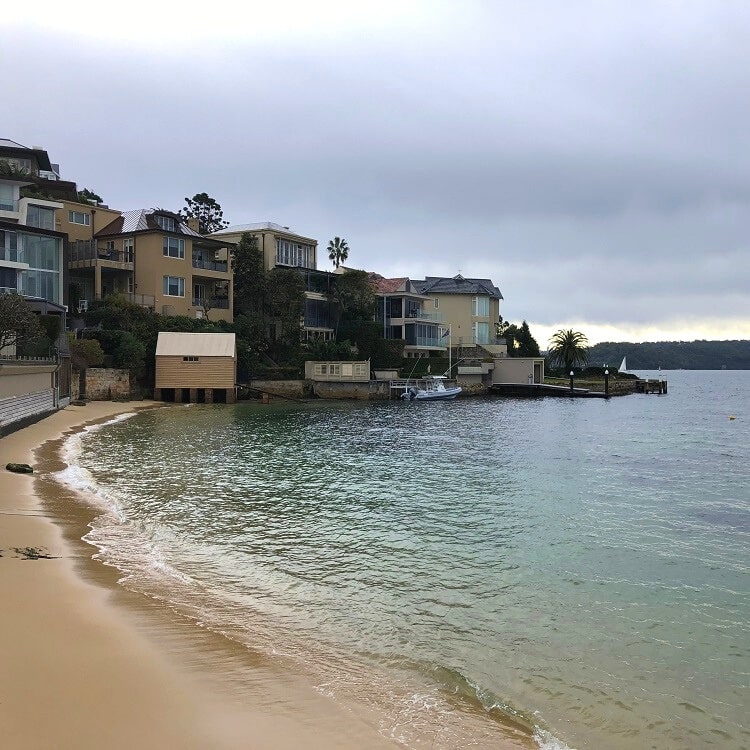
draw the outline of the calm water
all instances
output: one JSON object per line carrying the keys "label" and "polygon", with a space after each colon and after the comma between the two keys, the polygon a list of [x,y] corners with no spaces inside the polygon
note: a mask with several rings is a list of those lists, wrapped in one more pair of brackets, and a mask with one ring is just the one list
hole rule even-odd
{"label": "calm water", "polygon": [[749,748],[748,687],[750,680],[750,602],[748,576],[750,522],[750,372],[679,372],[669,372],[669,396],[632,396],[605,401],[468,399],[441,403],[330,403],[179,407],[144,412],[69,440],[66,481],[95,490],[104,509],[88,538],[101,548],[100,558],[122,569],[124,586],[162,598],[249,647],[295,664],[323,694],[373,706],[381,717],[380,730],[411,747],[491,746],[509,718],[530,726],[538,745],[550,748],[641,750],[645,748]]}

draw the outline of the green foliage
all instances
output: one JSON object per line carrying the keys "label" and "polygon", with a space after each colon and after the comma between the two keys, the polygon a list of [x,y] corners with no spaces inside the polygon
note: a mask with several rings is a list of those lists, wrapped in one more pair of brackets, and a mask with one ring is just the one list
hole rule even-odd
{"label": "green foliage", "polygon": [[350,361],[359,359],[359,352],[357,348],[348,341],[325,341],[321,339],[314,342],[310,347],[309,354],[305,358],[306,360],[321,361]]}
{"label": "green foliage", "polygon": [[588,338],[582,333],[569,329],[557,331],[550,340],[550,346],[548,352],[548,361],[552,367],[563,366],[568,372],[577,365],[585,365],[588,358]]}
{"label": "green foliage", "polygon": [[99,195],[87,188],[84,188],[80,191],[78,191],[78,201],[82,203],[92,204],[97,206],[103,204],[103,199]]}
{"label": "green foliage", "polygon": [[335,237],[329,241],[327,249],[329,254],[329,258],[332,262],[335,268],[339,268],[341,264],[345,262],[348,258],[349,252],[349,248],[345,239],[339,237]]}
{"label": "green foliage", "polygon": [[627,357],[628,370],[682,369],[750,369],[750,340],[711,341],[705,340],[696,340],[691,342],[683,341],[636,343],[628,342],[605,342],[592,346],[589,353],[589,361],[608,364],[610,371],[619,366],[623,357]]}
{"label": "green foliage", "polygon": [[180,216],[184,218],[194,218],[198,219],[199,225],[199,233],[203,235],[212,233],[228,227],[230,223],[223,219],[223,210],[218,202],[204,192],[195,195],[191,198],[185,198],[186,205],[184,209],[180,212]]}
{"label": "green foliage", "polygon": [[0,351],[11,346],[21,347],[28,345],[44,336],[44,331],[37,316],[21,295],[14,292],[0,295]]}
{"label": "green foliage", "polygon": [[387,340],[382,338],[382,328],[380,324],[370,320],[352,320],[350,321],[342,321],[339,327],[339,337],[352,341],[357,347],[359,353],[357,358],[361,360],[371,359],[371,368],[400,368],[405,342],[402,340]]}
{"label": "green foliage", "polygon": [[232,263],[234,283],[234,312],[235,316],[245,313],[262,314],[266,306],[267,286],[267,276],[264,266],[263,252],[258,245],[257,237],[249,233],[244,233],[236,247],[232,249]]}
{"label": "green foliage", "polygon": [[146,346],[131,332],[119,330],[97,330],[95,331],[86,331],[84,340],[97,340],[110,360],[113,367],[130,370],[137,377],[145,371]]}
{"label": "green foliage", "polygon": [[299,345],[301,327],[301,321],[304,311],[304,282],[302,277],[296,270],[278,267],[271,270],[268,274],[268,299],[270,316],[279,322],[278,339],[285,347],[294,347]]}
{"label": "green foliage", "polygon": [[334,326],[337,330],[341,320],[352,321],[371,321],[375,310],[376,298],[375,289],[366,271],[352,270],[334,276],[331,291],[329,295]]}
{"label": "green foliage", "polygon": [[76,339],[72,333],[69,333],[69,339],[71,358],[71,362],[74,368],[80,371],[86,370],[89,367],[101,365],[105,357],[105,353],[99,341],[92,339]]}
{"label": "green foliage", "polygon": [[497,327],[497,332],[499,336],[505,338],[507,343],[509,357],[541,357],[539,345],[531,333],[527,322],[524,320],[520,326],[506,322],[501,319]]}

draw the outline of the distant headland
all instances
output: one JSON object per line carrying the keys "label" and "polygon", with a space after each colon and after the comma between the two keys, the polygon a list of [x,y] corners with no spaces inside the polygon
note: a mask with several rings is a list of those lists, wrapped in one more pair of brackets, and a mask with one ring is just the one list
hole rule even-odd
{"label": "distant headland", "polygon": [[750,370],[750,340],[737,340],[717,341],[697,340],[692,342],[680,341],[633,343],[631,342],[603,342],[590,347],[588,354],[589,365],[605,364],[616,367],[626,356],[628,370],[683,369],[708,370]]}

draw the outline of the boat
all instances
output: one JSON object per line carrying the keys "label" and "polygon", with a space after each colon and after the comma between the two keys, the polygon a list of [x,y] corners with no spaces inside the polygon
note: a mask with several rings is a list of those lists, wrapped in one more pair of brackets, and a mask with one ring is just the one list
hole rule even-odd
{"label": "boat", "polygon": [[447,378],[443,375],[439,376],[429,376],[422,381],[425,387],[419,387],[416,385],[409,387],[401,396],[402,399],[410,401],[441,400],[447,400],[452,399],[462,392],[462,388],[457,386],[446,387],[444,382]]}
{"label": "boat", "polygon": [[619,372],[627,372],[626,356],[624,356],[620,365],[618,369]]}

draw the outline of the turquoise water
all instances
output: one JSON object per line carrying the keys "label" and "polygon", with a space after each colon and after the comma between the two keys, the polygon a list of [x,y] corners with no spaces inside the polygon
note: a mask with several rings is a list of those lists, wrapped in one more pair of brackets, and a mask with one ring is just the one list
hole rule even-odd
{"label": "turquoise water", "polygon": [[438,403],[328,403],[178,407],[144,412],[71,439],[65,481],[95,492],[103,508],[89,535],[103,560],[123,570],[123,585],[163,599],[248,647],[297,665],[322,693],[377,709],[381,731],[411,747],[491,747],[509,720],[529,726],[540,746],[578,749],[709,748],[736,750],[750,746],[747,710],[750,667],[748,552],[750,532],[750,372],[669,372],[669,396],[634,396],[604,400],[477,398]]}

